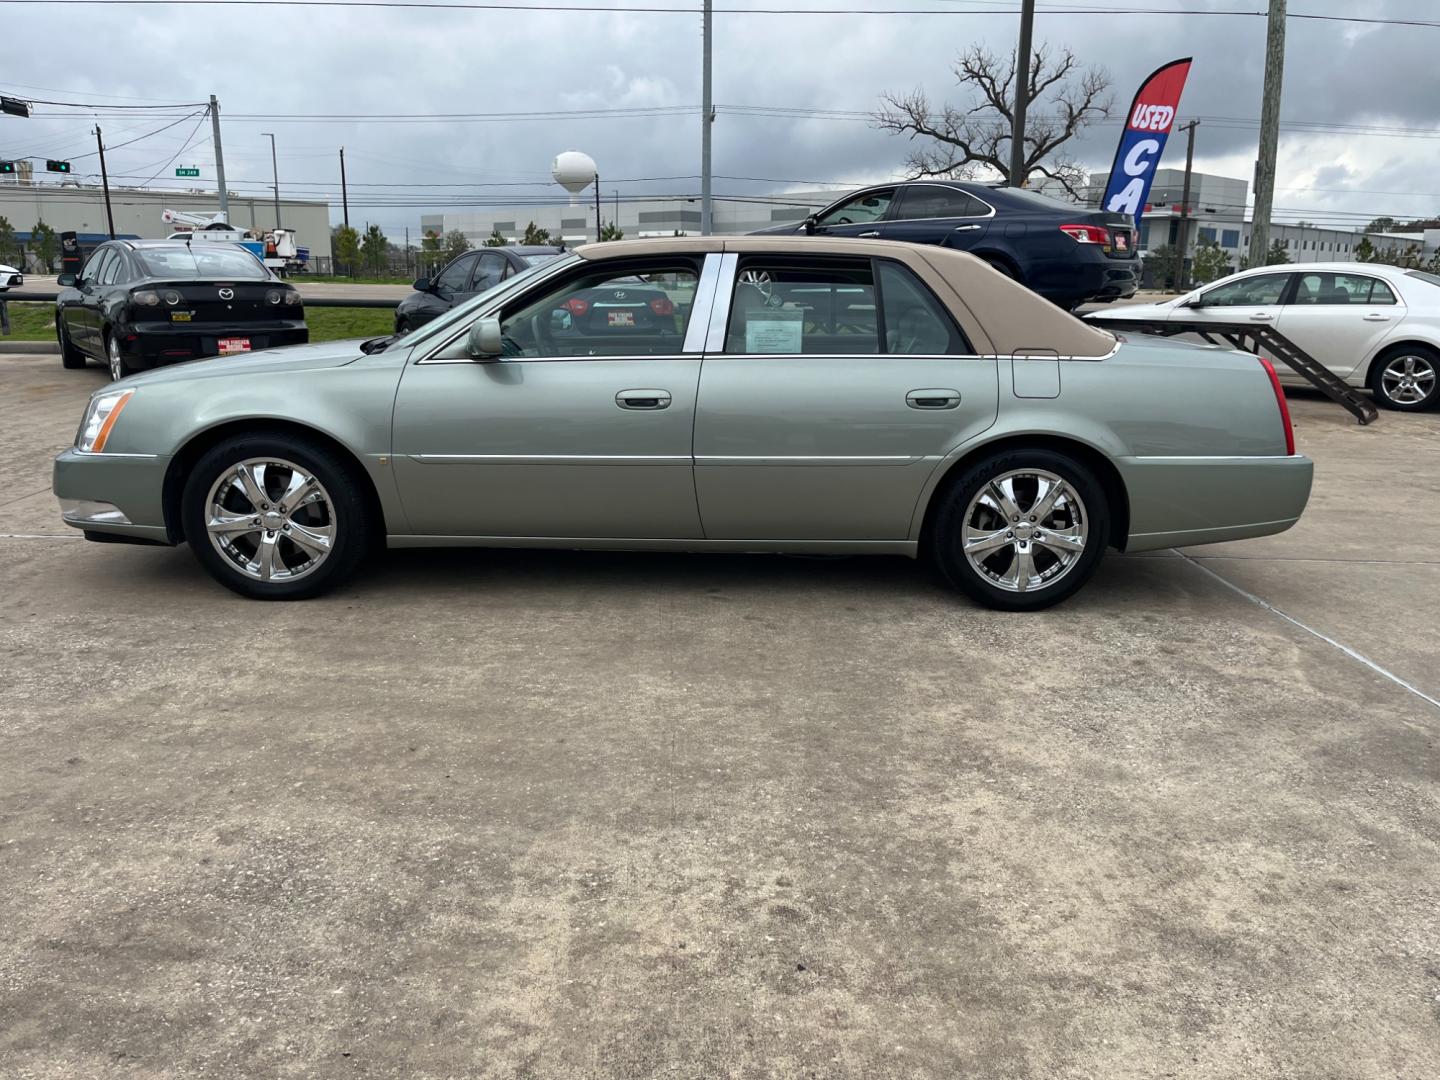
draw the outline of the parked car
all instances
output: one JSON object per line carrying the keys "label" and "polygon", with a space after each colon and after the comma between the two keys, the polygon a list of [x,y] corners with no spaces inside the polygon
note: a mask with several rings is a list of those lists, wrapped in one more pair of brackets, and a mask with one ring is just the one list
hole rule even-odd
{"label": "parked car", "polygon": [[[1337,262],[1260,267],[1243,271],[1163,303],[1110,308],[1101,316],[1107,320],[1229,322],[1270,324],[1351,386],[1371,388],[1378,405],[1411,412],[1435,407],[1440,398],[1440,275],[1371,263]],[[1303,377],[1281,366],[1282,383],[1307,385]]]}
{"label": "parked car", "polygon": [[14,267],[0,263],[0,291],[4,291],[10,288],[23,286],[24,280],[22,272]]}
{"label": "parked car", "polygon": [[117,240],[98,245],[78,274],[60,274],[55,323],[64,368],[81,368],[92,358],[107,364],[116,381],[138,370],[200,358],[253,352],[277,346],[307,343],[308,335],[300,294],[280,280],[246,249],[228,244],[162,240]]}
{"label": "parked car", "polygon": [[409,333],[455,307],[531,266],[539,265],[562,254],[563,248],[549,246],[522,246],[489,247],[465,252],[451,261],[437,274],[429,278],[421,278],[413,283],[414,292],[399,303],[395,314],[395,333]]}
{"label": "parked car", "polygon": [[938,245],[975,254],[997,270],[1068,310],[1087,302],[1105,302],[1131,297],[1138,288],[1140,266],[1137,254],[1135,221],[1127,215],[1087,209],[1024,189],[955,181],[925,180],[873,186],[850,195],[804,220],[762,230],[758,235],[796,234],[881,239]]}
{"label": "parked car", "polygon": [[[1075,319],[969,255],[934,246],[775,237],[641,240],[588,246],[505,283],[407,336],[284,350],[238,360],[202,362],[127,379],[92,396],[73,446],[56,459],[53,481],[65,521],[95,540],[184,543],[221,583],[251,598],[286,599],[315,595],[347,577],[375,544],[899,554],[931,558],[954,585],[984,604],[1011,610],[1037,610],[1069,596],[1089,578],[1107,546],[1140,551],[1266,535],[1290,528],[1307,502],[1313,465],[1295,451],[1284,399],[1269,363],[1245,353],[1148,339],[1129,344]],[[596,333],[556,334],[551,316],[573,300],[636,279],[686,281],[695,291],[671,334],[605,323]]]}

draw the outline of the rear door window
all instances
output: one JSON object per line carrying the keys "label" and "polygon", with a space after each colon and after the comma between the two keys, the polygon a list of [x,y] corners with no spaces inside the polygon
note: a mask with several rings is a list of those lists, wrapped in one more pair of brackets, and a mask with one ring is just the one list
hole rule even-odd
{"label": "rear door window", "polygon": [[983,217],[989,214],[989,207],[962,190],[934,185],[919,185],[903,189],[897,211],[893,217],[898,220],[918,220],[922,219]]}
{"label": "rear door window", "polygon": [[743,355],[874,354],[882,352],[875,284],[869,259],[787,259],[752,257],[740,261],[732,298],[724,352]]}
{"label": "rear door window", "polygon": [[1396,298],[1384,284],[1369,276],[1345,273],[1319,272],[1305,272],[1297,275],[1296,291],[1290,303],[1301,306],[1314,306],[1368,305],[1372,303],[1393,304]]}

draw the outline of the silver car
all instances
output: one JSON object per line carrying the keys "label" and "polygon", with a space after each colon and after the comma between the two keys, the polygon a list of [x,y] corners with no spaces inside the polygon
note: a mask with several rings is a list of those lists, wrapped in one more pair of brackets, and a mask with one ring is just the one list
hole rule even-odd
{"label": "silver car", "polygon": [[462,546],[897,554],[932,559],[950,582],[981,603],[1009,610],[1039,610],[1069,596],[1090,577],[1107,547],[1136,551],[1276,534],[1296,523],[1309,497],[1313,463],[1296,452],[1276,374],[1258,357],[1211,347],[1117,338],[1077,320],[968,255],[933,246],[807,237],[650,239],[589,246],[521,274],[404,338],[295,347],[181,365],[111,383],[92,397],[73,446],[55,460],[54,487],[66,522],[97,540],[189,545],[220,583],[255,599],[312,597],[347,577],[372,547]]}

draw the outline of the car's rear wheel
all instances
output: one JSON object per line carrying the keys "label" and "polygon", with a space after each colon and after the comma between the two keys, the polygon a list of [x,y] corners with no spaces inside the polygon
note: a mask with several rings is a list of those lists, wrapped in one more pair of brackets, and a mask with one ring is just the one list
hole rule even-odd
{"label": "car's rear wheel", "polygon": [[1008,261],[998,256],[980,256],[986,264],[1006,277],[1016,281],[1020,281],[1019,273]]}
{"label": "car's rear wheel", "polygon": [[1109,506],[1102,486],[1085,466],[1066,455],[1046,450],[1003,450],[972,465],[941,494],[929,534],[930,554],[949,583],[984,605],[1012,612],[1044,609],[1074,594],[1094,572],[1109,540]]}
{"label": "car's rear wheel", "polygon": [[84,368],[87,363],[87,357],[71,343],[64,325],[63,321],[57,318],[56,323],[56,332],[61,354],[62,366],[67,369],[75,370]]}
{"label": "car's rear wheel", "polygon": [[105,335],[105,343],[108,368],[112,381],[117,381],[133,373],[133,370],[124,358],[120,348],[118,340],[114,335],[107,331]]}
{"label": "car's rear wheel", "polygon": [[1388,408],[1403,411],[1420,411],[1433,407],[1440,398],[1440,354],[1424,346],[1406,345],[1390,351],[1375,361],[1370,372],[1370,386],[1378,404]]}
{"label": "car's rear wheel", "polygon": [[324,447],[290,435],[243,435],[218,444],[199,460],[187,479],[182,496],[182,523],[185,535],[201,564],[223,585],[249,598],[282,600],[311,598],[351,575],[369,548],[374,526],[362,483],[352,466]]}

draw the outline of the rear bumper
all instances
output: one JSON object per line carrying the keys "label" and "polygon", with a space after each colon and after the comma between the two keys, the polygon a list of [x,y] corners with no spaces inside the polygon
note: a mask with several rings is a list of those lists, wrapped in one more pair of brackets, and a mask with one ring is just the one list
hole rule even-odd
{"label": "rear bumper", "polygon": [[1229,541],[1279,533],[1296,524],[1308,501],[1313,477],[1313,462],[1303,455],[1242,457],[1135,457],[1114,459],[1129,496],[1131,518],[1125,551],[1137,551]]}
{"label": "rear bumper", "polygon": [[52,489],[59,500],[63,523],[86,532],[146,541],[170,542],[164,520],[162,489],[170,458],[148,455],[86,454],[72,448],[54,458]]}
{"label": "rear bumper", "polygon": [[219,341],[223,338],[248,338],[253,351],[309,343],[309,332],[303,320],[265,323],[251,327],[217,327],[211,324],[191,325],[141,324],[130,328],[121,335],[121,351],[130,367],[142,369],[220,355]]}
{"label": "rear bumper", "polygon": [[1139,259],[1112,259],[1099,250],[1084,251],[1084,245],[1075,245],[1081,251],[1073,258],[1038,260],[1031,268],[1026,282],[1033,290],[1054,301],[1076,303],[1088,301],[1126,299],[1138,291],[1140,279]]}

